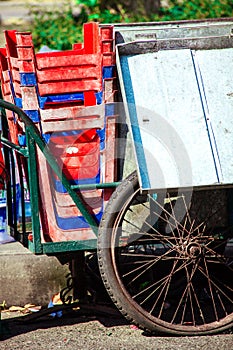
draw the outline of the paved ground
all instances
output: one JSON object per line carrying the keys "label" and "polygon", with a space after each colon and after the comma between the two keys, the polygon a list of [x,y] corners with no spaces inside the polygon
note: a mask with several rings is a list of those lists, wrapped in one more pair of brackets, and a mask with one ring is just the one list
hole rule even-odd
{"label": "paved ground", "polygon": [[47,349],[51,350],[64,349],[87,350],[91,349],[118,350],[140,350],[145,349],[150,350],[170,350],[174,349],[179,350],[233,350],[233,334],[225,334],[212,336],[194,337],[171,337],[149,336],[141,331],[130,326],[120,315],[106,312],[104,316],[101,313],[94,310],[90,312],[85,311],[83,316],[81,307],[80,311],[67,312],[62,318],[53,318],[46,316],[39,320],[35,320],[28,323],[23,322],[20,318],[11,316],[7,323],[3,322],[4,332],[0,346],[1,350],[18,350],[25,349],[36,350]]}

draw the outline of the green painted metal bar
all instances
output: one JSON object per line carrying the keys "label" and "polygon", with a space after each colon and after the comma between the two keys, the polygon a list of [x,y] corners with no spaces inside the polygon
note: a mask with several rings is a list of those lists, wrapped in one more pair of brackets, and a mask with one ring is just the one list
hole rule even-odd
{"label": "green painted metal bar", "polygon": [[16,190],[17,192],[16,185],[16,178],[15,161],[14,157],[13,152],[14,151],[10,150],[9,155],[10,155],[11,173],[12,182],[10,190],[10,194],[12,197],[13,201],[10,202],[12,202],[9,209],[12,211],[12,218],[13,220],[12,225],[14,229],[14,232],[16,236],[15,238],[18,240],[19,236],[18,237],[17,224],[17,198],[16,200],[17,195]]}
{"label": "green painted metal bar", "polygon": [[2,135],[1,140],[1,142],[6,146],[12,149],[14,149],[19,153],[23,155],[24,157],[28,157],[28,150],[25,148],[19,147],[21,146],[16,145],[8,140],[4,137]]}
{"label": "green painted metal bar", "polygon": [[[7,203],[11,203],[12,201],[12,179],[10,175],[9,178],[6,184],[6,197]],[[13,231],[11,233],[13,232],[13,235],[15,239],[16,237],[17,232],[15,232],[15,227],[13,227],[13,216],[12,205],[8,205],[10,206],[7,206],[7,219],[8,223],[12,226]],[[6,169],[10,169],[10,154],[11,150],[7,148],[4,147],[4,157]]]}
{"label": "green painted metal bar", "polygon": [[43,253],[41,241],[40,231],[39,208],[39,188],[38,190],[39,183],[37,171],[36,152],[36,145],[35,141],[30,133],[31,132],[26,128],[26,137],[27,147],[29,152],[28,165],[29,174],[30,194],[31,209],[32,215],[31,214],[32,222],[32,231],[34,235],[33,238],[33,253]]}
{"label": "green painted metal bar", "polygon": [[96,239],[92,239],[94,240],[74,241],[56,242],[52,242],[42,243],[42,247],[43,251],[44,254],[48,254],[61,253],[65,251],[69,252],[73,251],[82,250],[95,250],[97,242]]}
{"label": "green painted metal bar", "polygon": [[103,189],[116,188],[122,182],[113,182],[109,183],[105,183],[93,184],[77,185],[71,185],[70,187],[73,189],[82,190],[99,189]]}
{"label": "green painted metal bar", "polygon": [[[18,166],[19,179],[21,195],[20,194],[21,213],[21,229],[23,236],[22,242],[25,247],[28,247],[28,236],[26,223],[25,206],[25,196],[24,183],[24,179],[23,170],[21,166]],[[25,159],[20,153],[19,155],[17,152],[16,157],[17,164],[21,164],[21,160],[23,163]]]}

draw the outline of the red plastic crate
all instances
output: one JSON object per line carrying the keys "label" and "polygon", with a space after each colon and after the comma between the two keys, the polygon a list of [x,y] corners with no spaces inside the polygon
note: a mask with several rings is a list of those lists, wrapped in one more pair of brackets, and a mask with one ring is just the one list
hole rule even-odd
{"label": "red plastic crate", "polygon": [[[59,210],[58,209],[54,200],[54,190],[51,184],[51,180],[50,169],[47,164],[46,160],[42,153],[38,150],[38,160],[39,168],[38,166],[40,189],[40,195],[42,202],[42,207],[40,208],[40,212],[41,224],[42,228],[41,235],[42,241],[49,241],[58,242],[72,240],[80,240],[97,239],[91,228],[87,227],[88,228],[68,229],[64,230],[58,227],[55,211]],[[72,203],[70,207],[67,208],[66,215],[67,218],[72,217],[71,213],[72,214],[78,214],[79,217],[79,212],[74,213],[73,209],[74,203]]]}
{"label": "red plastic crate", "polygon": [[1,88],[2,94],[5,100],[7,96],[11,96],[11,91],[9,83],[5,83],[3,82],[4,80],[2,77],[2,75],[0,75],[1,84]]}
{"label": "red plastic crate", "polygon": [[7,55],[6,50],[5,48],[0,48],[0,68],[2,72],[4,72],[8,71]]}
{"label": "red plastic crate", "polygon": [[58,131],[73,130],[98,129],[103,129],[105,121],[104,110],[103,106],[99,105],[98,106],[84,107],[75,106],[69,107],[40,110],[41,122],[41,126],[43,133],[60,132]]}
{"label": "red plastic crate", "polygon": [[[10,76],[9,72],[8,65],[6,50],[5,48],[0,48],[0,74],[1,88],[3,99],[10,103],[14,104],[14,101],[12,92],[11,87]],[[12,111],[8,110],[6,110],[6,115],[8,122],[9,129],[11,141],[15,143],[16,144],[18,144],[18,135],[21,131],[19,126]]]}
{"label": "red plastic crate", "polygon": [[[51,152],[58,160],[59,163],[65,174],[69,180],[79,180],[83,179],[94,178],[98,175],[99,171],[100,161],[100,140],[98,135],[95,129],[91,129],[82,132],[81,134],[68,135],[64,136],[52,136],[50,140],[48,145]],[[53,178],[58,179],[55,173]]]}
{"label": "red plastic crate", "polygon": [[114,46],[114,40],[112,39],[110,40],[108,40],[102,41],[101,46],[101,52],[104,53],[112,53],[114,49],[113,44]]}
{"label": "red plastic crate", "polygon": [[[40,210],[42,230],[42,240],[56,242],[72,240],[81,240],[96,239],[91,228],[70,229],[62,229],[58,226],[57,219],[57,214],[61,219],[68,220],[74,216],[79,216],[79,212],[72,200],[67,193],[60,193],[55,190],[54,183],[54,175],[52,175],[51,170],[48,166],[42,152],[38,151],[38,167],[40,182],[40,194],[44,208]],[[100,153],[101,160],[102,164],[101,169],[101,178],[103,182],[111,182],[116,179],[115,175],[116,169],[115,159],[116,141],[116,116],[111,117],[107,117],[105,125],[106,147]],[[89,206],[90,210],[91,211],[96,214],[101,213],[112,192],[112,189],[106,190],[82,191],[83,198]],[[93,130],[79,135],[80,140],[85,146],[86,137],[95,140],[95,131]],[[60,157],[64,152],[64,141],[60,138],[59,142],[55,143],[54,146]],[[70,141],[67,141],[68,147],[73,145],[73,138],[77,137],[73,135],[65,135],[65,138]],[[70,124],[71,128],[66,130],[78,130],[80,124],[76,119],[75,124]]]}
{"label": "red plastic crate", "polygon": [[36,87],[34,86],[21,86],[21,92],[23,109],[26,110],[39,110],[38,98],[37,97]]}
{"label": "red plastic crate", "polygon": [[[20,86],[24,109],[31,109],[39,111],[41,118],[40,130],[44,134],[65,131],[89,129],[105,129],[105,148],[100,151],[100,140],[95,135],[93,139],[84,141],[72,141],[70,145],[54,142],[55,151],[63,151],[60,155],[62,166],[70,179],[85,179],[101,171],[100,179],[104,182],[111,182],[116,179],[115,175],[116,167],[115,161],[116,117],[105,117],[104,105],[96,106],[95,91],[103,91],[105,102],[114,100],[115,92],[114,79],[107,79],[102,86],[102,65],[113,65],[115,62],[113,34],[113,26],[100,28],[97,23],[84,25],[84,43],[75,44],[72,49],[64,52],[35,53],[30,33],[12,31],[7,33],[8,63],[13,79],[14,86],[19,82],[19,73],[36,73],[36,77],[40,94],[58,94],[73,91],[84,91],[84,105],[79,105],[77,101],[66,104],[52,103],[47,105],[47,109],[43,110],[38,108],[38,96],[35,86]],[[60,241],[97,239],[92,229],[62,230],[57,224],[55,212],[63,218],[82,215],[79,211],[68,194],[57,192],[51,184],[51,171],[41,151],[38,150],[38,169],[40,180],[39,186],[41,202],[40,213],[42,228],[42,241]],[[84,191],[83,195],[89,208],[96,214],[100,213],[104,204],[108,199],[113,190],[102,190]],[[12,136],[16,139],[14,143],[18,143],[18,134],[24,134],[19,120],[14,120],[12,114],[8,117]],[[71,148],[72,152],[66,152],[67,148]],[[62,84],[58,85],[60,79]],[[74,152],[75,147],[78,151]]]}
{"label": "red plastic crate", "polygon": [[19,59],[18,63],[18,67],[20,72],[26,72],[35,73],[36,70],[35,67],[34,61],[30,60],[26,61],[20,61]]}
{"label": "red plastic crate", "polygon": [[[5,31],[6,44],[9,67],[11,72],[15,96],[21,98],[23,109],[28,109],[28,100],[32,101],[33,106],[37,105],[38,98],[52,95],[67,94],[84,93],[84,101],[71,99],[73,104],[88,106],[97,104],[95,93],[103,90],[102,65],[111,65],[114,61],[114,54],[111,52],[113,48],[113,27],[111,26],[100,28],[98,23],[94,22],[92,23],[87,23],[83,26],[84,34],[84,43],[78,43],[73,46],[73,50],[59,51],[40,53],[35,53],[33,45],[32,37],[30,32],[18,32],[14,30]],[[32,96],[32,90],[28,89],[29,96],[26,93],[26,89],[22,92],[19,72],[24,73],[36,73],[35,79],[37,86],[37,95]],[[60,104],[64,106],[64,102],[62,101],[54,102],[52,108]],[[51,108],[47,101],[43,108]]]}
{"label": "red plastic crate", "polygon": [[99,24],[96,22],[91,22],[89,23],[85,23],[83,26],[84,46],[84,50],[86,54],[100,53],[100,43]]}
{"label": "red plastic crate", "polygon": [[109,78],[104,80],[104,102],[116,102],[117,90],[116,82],[116,78],[115,77],[113,78]]}
{"label": "red plastic crate", "polygon": [[97,239],[91,228],[73,229],[67,230],[63,230],[59,227],[58,227],[54,209],[54,201],[53,197],[52,188],[50,181],[44,181],[45,178],[49,180],[49,176],[46,162],[44,162],[44,157],[39,157],[40,169],[39,173],[40,185],[40,193],[43,205],[43,210],[40,210],[41,224],[42,228],[41,235],[42,241],[50,241],[57,242],[73,240],[80,240]]}
{"label": "red plastic crate", "polygon": [[23,47],[17,46],[17,54],[18,60],[32,60],[35,54],[34,52],[34,48],[32,47]]}
{"label": "red plastic crate", "polygon": [[103,66],[111,66],[116,64],[115,53],[116,52],[106,52],[104,53],[103,54]]}
{"label": "red plastic crate", "polygon": [[42,53],[36,53],[36,59],[37,69],[39,70],[44,69],[48,69],[70,67],[79,67],[86,66],[87,68],[99,66],[101,63],[101,53],[93,54],[88,54],[78,55],[76,50],[68,50],[64,51],[54,51]]}
{"label": "red plastic crate", "polygon": [[34,46],[31,34],[30,32],[15,32],[15,35],[14,40],[18,47],[23,46],[29,47],[33,47]]}
{"label": "red plastic crate", "polygon": [[109,25],[111,26],[103,25],[105,26],[100,27],[100,31],[101,39],[104,40],[113,39],[113,32],[114,26]]}
{"label": "red plastic crate", "polygon": [[81,92],[89,90],[100,91],[102,87],[102,67],[101,69],[102,59],[101,54],[75,55],[75,51],[67,51],[63,52],[50,52],[45,55],[39,54],[36,55],[37,70],[37,74],[39,94],[43,96],[51,94]]}
{"label": "red plastic crate", "polygon": [[72,45],[73,50],[79,51],[79,54],[84,54],[85,52],[83,43],[76,43]]}
{"label": "red plastic crate", "polygon": [[[104,182],[113,182],[116,180],[117,176],[116,172],[117,166],[116,162],[117,160],[116,154],[117,140],[116,136],[117,134],[117,116],[110,116],[112,117],[107,117],[106,121],[105,132],[106,141],[105,144],[105,148],[102,157],[102,163],[104,166]],[[108,191],[104,190],[104,197],[105,201],[108,200],[112,192],[112,188]]]}
{"label": "red plastic crate", "polygon": [[[53,187],[51,184],[53,202],[56,207],[57,214],[61,217],[66,218],[68,218],[74,216],[83,216],[77,207],[77,206],[72,203],[70,205],[66,205],[67,201],[70,197],[67,193],[59,193],[53,189]],[[83,201],[84,201],[86,207],[96,215],[102,211],[103,207],[103,190],[87,190],[85,191],[81,191]]]}
{"label": "red plastic crate", "polygon": [[[99,211],[98,208],[100,208],[103,204],[103,190],[101,189],[95,189],[93,190],[81,190],[80,192],[83,198],[90,208],[92,208],[94,212]],[[72,208],[72,210],[75,210],[77,215],[81,215],[80,211],[79,210],[68,193],[63,192],[59,192],[54,189],[53,183],[51,183],[51,184],[53,199],[56,205],[59,206],[60,210],[62,210],[62,208]]]}
{"label": "red plastic crate", "polygon": [[0,48],[0,75],[1,85],[3,96],[11,95],[10,78],[8,67],[8,64],[6,54],[6,49],[4,48]]}

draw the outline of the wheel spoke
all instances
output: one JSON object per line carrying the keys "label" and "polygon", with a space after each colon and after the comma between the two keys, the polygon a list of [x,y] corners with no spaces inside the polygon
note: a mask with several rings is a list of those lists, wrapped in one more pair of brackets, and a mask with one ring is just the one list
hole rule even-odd
{"label": "wheel spoke", "polygon": [[158,318],[161,318],[162,312],[166,304],[166,300],[168,293],[171,280],[172,276],[174,272],[175,266],[177,265],[178,261],[174,261],[173,264],[172,270],[168,277],[168,279],[161,291],[151,310],[150,313],[152,313],[155,308],[160,297],[161,295],[162,297],[163,290],[166,288],[164,295],[163,301],[162,301],[160,309],[158,316]]}
{"label": "wheel spoke", "polygon": [[[170,203],[170,206],[172,214],[172,219],[174,220],[176,229],[178,233],[180,233],[180,223],[177,219],[176,221],[176,214],[175,216],[174,208],[172,204],[170,194],[168,194],[168,198]],[[179,240],[177,241],[179,242],[181,237],[179,236],[181,235],[178,235]],[[185,228],[186,227],[182,226],[182,229],[185,230]],[[170,220],[168,219],[169,224],[170,224]]]}
{"label": "wheel spoke", "polygon": [[207,279],[208,284],[211,297],[212,305],[213,303],[213,308],[216,320],[219,321],[217,312],[216,305],[214,300],[214,296],[212,288],[212,284],[210,278],[209,272],[206,262],[205,258],[204,260],[204,263]]}
{"label": "wheel spoke", "polygon": [[[147,271],[147,270],[160,261],[165,257],[167,257],[165,256],[171,252],[169,251],[163,255],[158,257],[155,260],[153,255],[152,258],[153,260],[148,263],[150,264],[144,264],[144,265],[131,271],[123,275],[122,277],[125,277],[129,275],[146,266],[147,265],[146,269],[143,270],[140,274],[135,277],[132,281],[134,281]],[[128,256],[132,257],[133,256],[140,256],[137,254],[129,254]],[[141,257],[142,257],[146,256],[142,254]],[[123,253],[122,255],[124,255]]]}
{"label": "wheel spoke", "polygon": [[[229,300],[232,305],[233,303],[233,299],[232,299],[225,293],[223,289],[218,286],[213,280],[214,279],[210,280],[212,285],[215,287],[217,291],[221,293],[224,297]],[[218,282],[223,285],[223,287],[227,289],[231,292],[233,292],[233,289],[219,281]],[[203,268],[202,269],[199,265],[199,270],[208,280],[208,277],[204,271]]]}
{"label": "wheel spoke", "polygon": [[101,242],[100,247],[108,247],[100,251],[100,267],[102,276],[110,295],[127,317],[143,327],[155,331],[160,330],[182,335],[205,334],[226,329],[233,325],[233,257],[231,257],[232,231],[228,224],[228,218],[221,219],[226,213],[226,193],[228,189],[221,191],[217,188],[217,194],[211,195],[209,189],[205,191],[194,191],[190,200],[190,192],[185,192],[177,197],[178,190],[174,193],[167,193],[162,199],[162,192],[155,196],[142,192],[135,181],[136,177],[132,175],[132,183],[128,180],[117,188],[114,196],[112,196],[102,219],[99,238]]}
{"label": "wheel spoke", "polygon": [[[191,283],[192,277],[194,274],[197,268],[197,266],[193,266],[192,272],[190,277],[187,276],[187,285],[181,297],[176,310],[173,316],[171,323],[174,323],[175,317],[176,317],[183,300]],[[185,267],[185,268],[187,272],[187,264]]]}
{"label": "wheel spoke", "polygon": [[[164,213],[168,215],[168,217],[172,218],[174,222],[174,224],[170,223],[171,225],[174,229],[178,227],[176,226],[181,224],[180,223],[176,218],[177,217],[170,215],[172,214],[167,211],[169,210],[167,210],[158,202],[153,199],[156,204],[161,208],[159,209],[162,209]],[[162,217],[161,217],[159,213],[154,212],[152,213],[159,217],[164,221],[166,222],[164,223],[168,223],[168,220]],[[188,230],[187,230],[182,226],[181,226],[187,234],[189,233]]]}
{"label": "wheel spoke", "polygon": [[201,319],[202,319],[204,325],[206,323],[205,319],[200,303],[197,295],[193,286],[192,284],[191,287],[192,288],[194,297],[199,311]]}
{"label": "wheel spoke", "polygon": [[[188,270],[186,266],[185,268],[186,276],[188,283],[188,290],[186,300],[184,307],[182,316],[181,323],[182,325],[184,322],[185,314],[187,307],[188,299],[190,300],[190,304],[192,320],[193,325],[197,324],[196,323],[195,321],[194,310],[193,303],[191,290],[192,286],[191,279],[189,276]],[[194,266],[193,267],[194,269]],[[193,273],[194,275],[194,272]]]}
{"label": "wheel spoke", "polygon": [[[150,294],[143,302],[143,303],[147,300],[165,283],[169,278],[170,274],[169,274],[158,280],[152,284],[141,291],[135,295],[134,294],[133,298],[137,298],[137,297],[142,295],[143,293],[148,292],[148,290],[152,288],[157,286],[158,284],[158,287],[150,293]],[[191,265],[191,261],[190,260],[187,264],[186,260],[185,262],[175,270],[173,271],[173,275],[178,272],[182,270],[183,270],[184,267],[189,265],[190,263]]]}
{"label": "wheel spoke", "polygon": [[192,220],[189,213],[189,208],[188,210],[187,204],[184,198],[184,196],[182,196],[183,201],[186,213],[184,226],[184,230],[182,232],[182,239],[184,239],[184,232],[187,231],[186,228],[187,223],[191,224],[190,225],[190,233],[192,229],[191,229],[194,224],[194,220]]}
{"label": "wheel spoke", "polygon": [[[149,227],[151,228],[149,229],[153,229],[154,232],[160,236],[160,240],[162,237],[162,239],[167,241],[167,243],[171,243],[170,239],[171,240],[174,239],[177,244],[177,240],[175,236],[173,234],[173,237],[167,236],[164,235],[159,232],[156,228],[151,225],[146,221],[145,224]],[[152,233],[151,236],[152,237],[154,237]]]}
{"label": "wheel spoke", "polygon": [[[207,258],[208,262],[214,263],[218,263],[222,265],[223,265],[229,269],[229,271],[233,272],[233,268],[228,264],[226,263],[228,259],[228,258],[225,257],[220,254],[217,253],[212,249],[207,246],[206,247],[205,246],[207,252],[208,251],[211,255],[212,253],[213,257],[211,256],[206,255],[206,260]],[[216,259],[214,260],[210,260],[211,258]],[[216,260],[217,258],[217,262]]]}

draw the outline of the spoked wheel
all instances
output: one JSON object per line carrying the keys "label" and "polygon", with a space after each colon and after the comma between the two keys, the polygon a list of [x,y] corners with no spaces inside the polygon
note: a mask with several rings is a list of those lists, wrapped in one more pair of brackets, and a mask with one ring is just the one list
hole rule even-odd
{"label": "spoked wheel", "polygon": [[211,203],[207,202],[209,209],[205,208],[205,218],[203,214],[202,203],[199,199],[193,204],[193,198],[190,206],[185,194],[179,196],[167,193],[163,200],[154,194],[142,194],[139,189],[137,178],[135,172],[118,187],[109,202],[99,228],[98,247],[98,256],[100,271],[106,288],[114,302],[125,317],[142,328],[152,332],[162,332],[180,335],[196,335],[216,333],[225,330],[233,325],[233,255],[231,251],[232,233],[229,227],[216,226],[216,221],[220,214],[221,208],[214,209]]}

